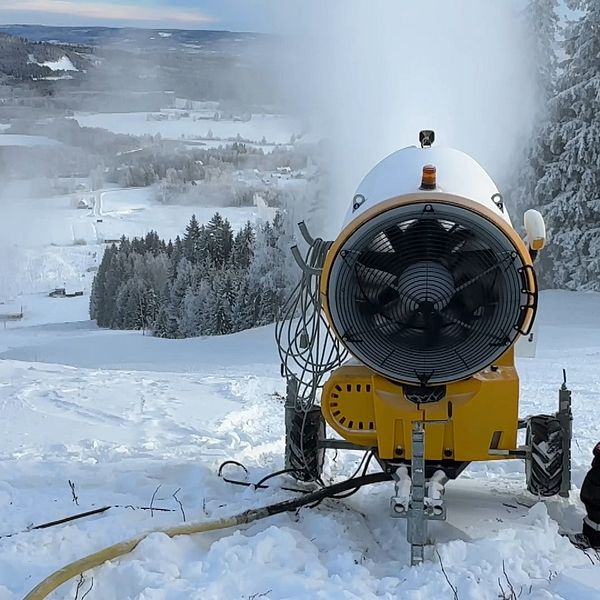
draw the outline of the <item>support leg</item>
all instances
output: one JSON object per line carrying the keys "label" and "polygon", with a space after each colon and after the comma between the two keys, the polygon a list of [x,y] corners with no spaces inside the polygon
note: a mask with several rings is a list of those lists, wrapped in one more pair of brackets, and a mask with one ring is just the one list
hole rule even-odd
{"label": "support leg", "polygon": [[424,560],[424,548],[427,542],[427,516],[425,510],[425,471],[424,448],[424,423],[416,420],[413,424],[412,437],[412,449],[411,472],[412,485],[411,496],[407,518],[407,538],[411,546],[411,566],[420,565]]}
{"label": "support leg", "polygon": [[557,417],[561,427],[563,435],[563,454],[562,475],[559,495],[568,499],[571,487],[571,453],[572,427],[571,392],[567,387],[566,383],[566,372],[563,370],[564,380],[559,392],[559,409]]}

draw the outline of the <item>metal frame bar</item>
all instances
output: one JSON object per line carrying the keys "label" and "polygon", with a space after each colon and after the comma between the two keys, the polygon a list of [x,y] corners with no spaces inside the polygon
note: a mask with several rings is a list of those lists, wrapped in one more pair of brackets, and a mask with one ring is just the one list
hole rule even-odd
{"label": "metal frame bar", "polygon": [[319,442],[318,447],[330,449],[340,449],[347,450],[368,451],[374,449],[369,446],[362,446],[345,440],[328,438]]}
{"label": "metal frame bar", "polygon": [[572,396],[571,392],[567,387],[567,381],[566,372],[563,368],[563,382],[559,391],[559,409],[556,415],[563,432],[563,459],[561,484],[559,494],[562,498],[568,498],[570,494],[571,484],[571,471],[572,451],[571,447],[572,443],[572,423],[573,419],[572,410]]}
{"label": "metal frame bar", "polygon": [[411,487],[411,495],[407,517],[407,539],[411,546],[411,566],[418,566],[424,562],[424,548],[427,542],[427,523],[428,517],[425,511],[425,468],[424,447],[425,429],[423,421],[415,421],[412,428]]}

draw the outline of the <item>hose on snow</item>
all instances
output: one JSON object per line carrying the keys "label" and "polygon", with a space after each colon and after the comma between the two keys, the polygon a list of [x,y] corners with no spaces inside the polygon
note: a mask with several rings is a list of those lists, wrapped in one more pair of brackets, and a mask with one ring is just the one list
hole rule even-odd
{"label": "hose on snow", "polygon": [[152,530],[132,539],[110,546],[69,564],[52,574],[39,584],[25,596],[24,600],[44,600],[50,594],[63,584],[84,572],[100,566],[106,561],[113,560],[134,550],[145,538],[154,533],[162,533],[170,537],[180,536],[225,529],[246,524],[288,511],[294,511],[306,505],[316,506],[325,499],[367,485],[390,480],[391,476],[387,473],[380,472],[347,479],[339,483],[324,487],[301,497],[284,501],[261,508],[248,510],[234,516],[207,522],[184,524],[165,529]]}

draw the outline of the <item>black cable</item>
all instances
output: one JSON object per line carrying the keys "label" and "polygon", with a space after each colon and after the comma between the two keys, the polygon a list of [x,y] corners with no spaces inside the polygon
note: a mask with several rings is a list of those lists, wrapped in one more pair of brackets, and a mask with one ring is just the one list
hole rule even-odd
{"label": "black cable", "polygon": [[388,473],[384,472],[379,472],[358,477],[353,480],[349,479],[317,490],[300,498],[284,501],[262,509],[266,515],[273,515],[294,510],[309,505],[317,505],[323,500],[327,498],[334,497],[338,494],[345,492],[353,488],[391,480],[392,476]]}
{"label": "black cable", "polygon": [[[248,475],[248,470],[243,464],[233,460],[229,460],[224,462],[219,466],[218,475],[224,481],[231,484],[246,487],[253,487],[257,489],[268,489],[270,486],[264,485],[264,481],[272,477],[288,472],[297,471],[296,469],[286,469],[269,474],[259,482],[255,484],[255,483],[228,478],[223,475],[223,471],[224,467],[230,464],[241,467]],[[296,488],[292,488],[283,486],[278,489],[305,494],[311,493],[309,491]]]}
{"label": "black cable", "polygon": [[[351,479],[355,479],[358,472],[361,468],[364,462],[364,467],[362,468],[361,477],[366,476],[370,463],[375,453],[371,450],[365,454],[357,470],[351,478]],[[360,488],[360,486],[355,488],[344,494],[333,496],[333,498],[338,499],[344,499],[349,497],[355,494]]]}
{"label": "black cable", "polygon": [[219,467],[217,475],[222,478],[222,471],[225,466],[232,464],[241,468],[245,471],[246,474],[248,474],[248,471],[246,467],[241,463],[237,461],[233,460],[226,460],[228,461],[224,461]]}
{"label": "black cable", "polygon": [[[341,484],[356,484],[345,488],[339,496],[335,490],[331,495],[327,495],[315,501],[310,507],[313,508],[319,505],[325,497],[330,497],[336,499],[343,499],[349,497],[357,492],[363,484],[359,482],[364,478],[367,477],[366,473],[374,454],[372,450],[365,453],[354,473]],[[253,487],[256,489],[267,489],[270,487],[263,483],[274,477],[287,473],[298,472],[298,469],[284,469],[271,473],[264,477],[256,483],[232,479],[228,478],[223,475],[223,470],[225,466],[232,464],[241,468],[248,474],[248,470],[242,463],[232,460],[228,460],[221,464],[218,470],[218,476],[222,478],[225,482],[235,485],[247,487]],[[279,489],[303,494],[308,497],[316,492],[283,486]],[[340,484],[333,484],[329,486],[323,485],[319,491],[333,489]],[[387,480],[391,477],[387,476],[382,480]],[[360,478],[357,474],[362,471]]]}
{"label": "black cable", "polygon": [[280,475],[291,473],[295,473],[302,472],[298,469],[294,468],[289,468],[287,469],[283,469],[269,474],[264,477],[255,484],[256,487],[261,487],[264,483],[270,479]]}
{"label": "black cable", "polygon": [[246,482],[239,480],[228,478],[223,475],[223,469],[228,465],[234,465],[239,467],[244,470],[245,473],[248,474],[247,468],[241,463],[237,461],[233,460],[227,460],[220,464],[217,474],[221,479],[226,482],[235,485],[249,487],[253,485],[252,483]]}
{"label": "black cable", "polygon": [[[365,453],[354,473],[346,481],[348,482],[358,480],[358,473],[361,472],[361,477],[365,477],[373,455],[373,449]],[[345,499],[355,494],[360,489],[361,485],[358,486],[345,493],[329,496],[334,499]],[[323,500],[320,500],[309,507],[314,508],[320,504]]]}

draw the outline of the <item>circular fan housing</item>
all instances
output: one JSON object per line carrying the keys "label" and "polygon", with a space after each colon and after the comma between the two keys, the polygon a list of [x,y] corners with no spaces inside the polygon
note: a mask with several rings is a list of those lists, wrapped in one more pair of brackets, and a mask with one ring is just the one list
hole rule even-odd
{"label": "circular fan housing", "polygon": [[323,286],[324,303],[332,326],[348,350],[360,361],[381,375],[395,381],[421,385],[435,385],[468,378],[493,364],[514,342],[523,328],[531,324],[535,312],[536,298],[535,280],[526,249],[509,225],[464,202],[438,198],[427,200],[420,196],[417,200],[394,203],[362,218],[344,231],[331,250],[324,269]]}

